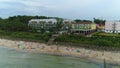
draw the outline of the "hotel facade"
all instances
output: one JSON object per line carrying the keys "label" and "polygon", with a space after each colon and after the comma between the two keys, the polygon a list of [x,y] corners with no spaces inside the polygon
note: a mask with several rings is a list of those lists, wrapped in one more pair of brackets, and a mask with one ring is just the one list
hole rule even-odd
{"label": "hotel facade", "polygon": [[120,33],[120,21],[112,21],[108,22],[105,22],[105,32],[108,33]]}
{"label": "hotel facade", "polygon": [[50,31],[48,30],[55,28],[57,23],[57,20],[55,19],[31,19],[28,24],[29,27],[33,29],[35,29],[39,31],[41,30],[39,29],[45,29],[46,31]]}
{"label": "hotel facade", "polygon": [[[92,33],[96,31],[96,24],[95,24],[91,22],[77,22],[70,20],[63,20],[63,22],[61,22],[62,27],[61,27],[60,31],[57,31],[61,33],[59,34],[68,33],[72,33],[76,34],[87,35]],[[37,32],[40,32],[41,29],[44,29],[46,31],[50,31],[50,29],[56,29],[57,26],[56,26],[58,22],[57,21],[56,19],[31,19],[28,24],[29,27],[33,29],[37,30]]]}
{"label": "hotel facade", "polygon": [[77,22],[79,23],[73,22],[71,25],[71,33],[73,33],[85,35],[92,33],[95,31],[96,31],[96,24],[95,24],[91,22]]}

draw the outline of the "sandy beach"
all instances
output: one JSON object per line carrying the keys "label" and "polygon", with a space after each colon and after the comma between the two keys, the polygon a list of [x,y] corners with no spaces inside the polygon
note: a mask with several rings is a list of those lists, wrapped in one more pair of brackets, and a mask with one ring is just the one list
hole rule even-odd
{"label": "sandy beach", "polygon": [[27,52],[40,53],[44,53],[56,55],[71,56],[78,57],[90,60],[96,60],[102,62],[103,62],[104,58],[107,62],[107,63],[120,64],[120,52],[116,52],[100,51],[96,51],[89,49],[74,47],[68,46],[52,45],[48,45],[43,43],[33,42],[20,41],[14,40],[15,41],[11,40],[5,39],[0,39],[0,46],[3,46],[16,49],[17,50],[21,50],[19,51],[24,50]]}

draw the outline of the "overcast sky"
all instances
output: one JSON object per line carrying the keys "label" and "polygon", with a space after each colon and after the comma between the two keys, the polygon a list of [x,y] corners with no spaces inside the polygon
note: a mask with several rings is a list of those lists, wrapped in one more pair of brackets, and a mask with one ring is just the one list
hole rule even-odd
{"label": "overcast sky", "polygon": [[50,16],[54,16],[70,19],[88,19],[92,20],[94,17],[97,18],[101,18],[109,20],[120,20],[120,0],[0,0],[0,17],[6,18],[7,17],[15,15],[39,15]]}

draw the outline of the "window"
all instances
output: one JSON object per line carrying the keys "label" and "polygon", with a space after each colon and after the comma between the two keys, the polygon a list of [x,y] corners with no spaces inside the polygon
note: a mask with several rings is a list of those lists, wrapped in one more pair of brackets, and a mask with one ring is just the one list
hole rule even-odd
{"label": "window", "polygon": [[36,24],[38,22],[36,21],[32,21],[33,24]]}
{"label": "window", "polygon": [[79,31],[76,31],[76,33],[79,33]]}

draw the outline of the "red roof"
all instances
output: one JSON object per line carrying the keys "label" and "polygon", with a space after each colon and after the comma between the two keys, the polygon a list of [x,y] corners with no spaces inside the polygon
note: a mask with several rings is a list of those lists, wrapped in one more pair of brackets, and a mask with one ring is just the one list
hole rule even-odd
{"label": "red roof", "polygon": [[78,22],[78,24],[92,24],[92,22]]}

